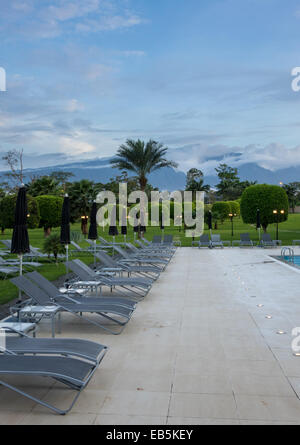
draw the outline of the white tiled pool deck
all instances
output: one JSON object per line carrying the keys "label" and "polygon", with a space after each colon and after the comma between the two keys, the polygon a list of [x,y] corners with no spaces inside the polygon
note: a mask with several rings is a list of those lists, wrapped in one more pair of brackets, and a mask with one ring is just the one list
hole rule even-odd
{"label": "white tiled pool deck", "polygon": [[[5,389],[0,388],[0,424],[101,424],[105,425],[154,424],[279,424],[300,423],[300,358],[294,357],[291,348],[291,330],[300,325],[300,273],[271,260],[268,255],[279,254],[280,250],[243,249],[205,250],[182,248],[176,254],[166,271],[154,285],[146,299],[140,303],[132,319],[121,335],[116,337],[104,334],[95,328],[68,316],[63,315],[63,336],[91,339],[107,345],[110,349],[99,369],[69,415],[61,417]],[[68,401],[70,390],[62,388],[60,384],[51,385],[46,379],[25,382],[35,394],[62,406]],[[49,335],[50,325],[41,326],[39,336]],[[278,330],[287,331],[286,335],[277,335]]]}

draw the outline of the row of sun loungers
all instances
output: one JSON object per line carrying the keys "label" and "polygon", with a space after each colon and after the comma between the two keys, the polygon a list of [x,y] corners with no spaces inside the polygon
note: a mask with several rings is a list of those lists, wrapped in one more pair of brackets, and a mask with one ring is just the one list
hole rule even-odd
{"label": "row of sun loungers", "polygon": [[[205,234],[201,236],[199,241],[193,241],[193,245],[200,248],[204,247],[211,248],[218,248],[216,247],[224,248],[225,245],[229,246],[231,245],[230,241],[223,241],[220,235],[212,235],[210,240],[208,235]],[[270,247],[274,248],[282,244],[281,240],[273,240],[268,233],[263,234],[261,239],[257,246],[265,248]],[[235,240],[232,242],[232,246],[237,245],[241,247],[255,247],[255,242],[251,240],[249,233],[245,233],[240,235],[240,240]]]}
{"label": "row of sun loungers", "polygon": [[[63,290],[59,289],[36,271],[10,279],[29,298],[17,307],[18,313],[14,316],[25,324],[26,320],[20,319],[24,307],[31,305],[33,314],[36,308],[54,308],[56,314],[67,313],[84,321],[110,334],[119,335],[131,318],[139,301],[146,297],[153,284],[168,264],[175,252],[171,241],[163,247],[155,243],[145,243],[138,249],[132,245],[118,246],[119,259],[113,258],[103,250],[96,251],[96,257],[102,265],[94,270],[79,260],[68,261],[67,265],[76,277],[68,282]],[[76,391],[75,397],[66,409],[59,408],[26,392],[7,382],[0,380],[0,384],[59,414],[66,414],[71,410],[82,390],[86,387],[102,361],[107,351],[107,347],[97,343],[79,339],[33,338],[23,332],[17,331],[7,323],[6,330],[7,335],[6,347],[0,357],[0,376],[13,375],[34,377],[38,376],[49,377]],[[107,288],[112,292],[104,297],[103,288]],[[92,295],[90,290],[97,290]],[[110,323],[105,325],[104,320]]]}

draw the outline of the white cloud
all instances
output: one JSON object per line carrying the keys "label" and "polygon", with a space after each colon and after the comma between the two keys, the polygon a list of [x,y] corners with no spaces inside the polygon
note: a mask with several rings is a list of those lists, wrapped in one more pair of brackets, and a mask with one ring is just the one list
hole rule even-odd
{"label": "white cloud", "polygon": [[[3,33],[16,36],[20,34],[31,39],[36,38],[54,38],[64,34],[79,32],[89,33],[93,32],[110,31],[132,27],[140,24],[145,21],[135,13],[127,8],[127,2],[120,2],[116,0],[52,0],[52,2],[40,2],[40,0],[18,0],[5,4],[1,11],[1,24],[0,29]],[[19,25],[21,20],[22,26]]]}
{"label": "white cloud", "polygon": [[96,147],[93,145],[85,141],[79,140],[79,139],[75,137],[73,138],[63,137],[59,139],[59,144],[60,150],[61,152],[67,155],[75,156],[79,156],[83,154],[87,154],[92,153],[96,151]]}
{"label": "white cloud", "polygon": [[236,167],[250,163],[254,163],[266,169],[273,171],[300,165],[300,145],[290,148],[278,143],[272,143],[265,146],[251,145],[243,147],[236,147],[223,145],[195,144],[176,149],[170,151],[171,158],[180,164],[180,170],[187,171],[191,168],[195,167],[203,170],[205,174],[213,174],[215,169],[221,162]]}
{"label": "white cloud", "polygon": [[82,111],[84,110],[84,106],[76,99],[72,99],[68,101],[67,100],[66,107],[66,111],[71,112]]}

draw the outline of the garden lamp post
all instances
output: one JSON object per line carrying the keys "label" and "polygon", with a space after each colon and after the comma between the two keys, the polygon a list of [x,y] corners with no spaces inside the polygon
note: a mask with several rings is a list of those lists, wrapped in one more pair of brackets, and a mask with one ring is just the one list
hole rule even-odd
{"label": "garden lamp post", "polygon": [[231,221],[232,237],[234,236],[234,232],[233,221],[234,217],[238,216],[237,215],[233,213],[230,213],[229,216]]}
{"label": "garden lamp post", "polygon": [[89,235],[88,234],[88,223],[89,217],[87,215],[83,215],[82,217],[81,215],[81,226],[82,234],[85,236]]}
{"label": "garden lamp post", "polygon": [[282,210],[280,212],[277,210],[273,210],[273,214],[276,215],[276,240],[279,240],[279,216],[280,214],[283,215],[286,213],[284,212],[286,211]]}

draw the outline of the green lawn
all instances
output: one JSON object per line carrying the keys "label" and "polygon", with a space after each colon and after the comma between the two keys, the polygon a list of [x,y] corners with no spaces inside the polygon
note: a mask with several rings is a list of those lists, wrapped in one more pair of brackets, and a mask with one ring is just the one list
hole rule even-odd
{"label": "green lawn", "polygon": [[[236,218],[234,221],[234,238],[231,237],[231,225],[230,221],[226,221],[223,225],[219,225],[219,229],[212,232],[221,234],[223,240],[239,239],[239,234],[245,232],[249,232],[251,237],[254,241],[258,241],[258,234],[254,226],[243,224],[242,219]],[[290,245],[294,239],[300,239],[300,213],[293,215],[289,215],[289,220],[279,225],[279,237],[282,241],[284,245]],[[64,264],[61,262],[57,265],[54,263],[45,262],[39,270],[45,277],[52,281],[57,279],[66,273]],[[0,304],[4,304],[17,297],[17,289],[7,280],[0,280]],[[184,231],[176,227],[170,227],[165,229],[164,233],[173,235],[177,237],[181,240],[182,246],[191,246],[191,238],[186,238]],[[44,233],[42,229],[37,229],[33,230],[29,230],[30,243],[36,247],[42,247],[44,238]],[[150,228],[147,229],[146,238],[151,240],[154,234],[161,234],[160,228]],[[276,225],[273,224],[268,227],[268,231],[274,239],[276,236]],[[111,240],[111,237],[108,236],[108,226],[104,232],[102,228],[99,228],[99,235]],[[10,239],[12,234],[12,230],[6,230],[4,235],[0,235],[0,239]],[[80,258],[88,264],[93,262],[93,256],[81,256]],[[133,229],[129,227],[127,241],[133,241],[134,238]],[[80,232],[80,224],[74,224],[70,230]],[[121,242],[125,239],[121,234],[116,238],[116,242]],[[88,246],[84,240],[79,244],[82,246]],[[207,229],[204,233],[208,233]]]}

